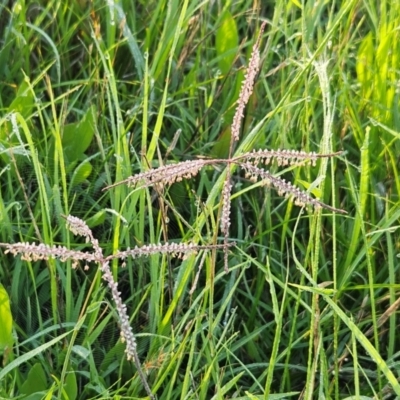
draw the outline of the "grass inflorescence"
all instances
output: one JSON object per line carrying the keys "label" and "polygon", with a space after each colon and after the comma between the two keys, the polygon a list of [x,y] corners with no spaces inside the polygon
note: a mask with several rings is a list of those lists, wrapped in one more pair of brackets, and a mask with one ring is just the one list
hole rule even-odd
{"label": "grass inflorescence", "polygon": [[0,8],[1,57],[0,176],[0,238],[4,261],[0,268],[0,350],[2,354],[0,397],[47,396],[72,399],[125,397],[134,398],[268,398],[273,394],[282,398],[383,398],[400,395],[396,374],[398,286],[396,282],[399,200],[396,76],[396,30],[399,7],[384,1],[378,10],[371,4],[349,1],[331,8],[317,2],[276,2],[273,8],[244,1],[225,5],[172,0],[145,4],[91,3],[89,10],[77,1],[62,7],[57,1],[36,7],[19,4]]}

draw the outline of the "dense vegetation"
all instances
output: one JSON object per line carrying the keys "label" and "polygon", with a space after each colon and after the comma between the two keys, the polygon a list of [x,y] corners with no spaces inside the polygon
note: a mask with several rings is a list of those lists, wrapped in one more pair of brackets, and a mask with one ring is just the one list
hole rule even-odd
{"label": "dense vegetation", "polygon": [[[225,164],[206,166],[194,177],[170,184],[136,187],[121,185],[102,190],[108,186],[149,169],[188,160],[235,158],[255,149],[282,149],[340,155],[318,159],[315,165],[268,165],[273,176],[285,179],[335,209],[298,207],[275,190],[233,168],[231,178],[228,274],[224,267],[224,252],[215,247],[183,258],[160,254],[125,260],[125,268],[117,258],[111,258],[110,267],[128,311],[142,368],[152,392],[160,399],[394,398],[400,396],[397,325],[399,261],[399,142],[400,5],[390,1],[239,1],[226,2],[183,0],[101,2],[95,1],[2,2],[0,11],[0,243],[31,242],[61,246],[78,251],[90,251],[90,244],[68,231],[64,216],[72,215],[86,221],[106,257],[135,246],[169,242],[207,245],[225,242],[221,225]],[[65,262],[59,259],[26,260],[0,249],[0,398],[48,399],[143,398],[147,395],[135,363],[127,359],[115,305],[97,264]],[[267,23],[260,42],[261,64],[233,155],[230,149],[231,126],[246,68],[263,21]]]}

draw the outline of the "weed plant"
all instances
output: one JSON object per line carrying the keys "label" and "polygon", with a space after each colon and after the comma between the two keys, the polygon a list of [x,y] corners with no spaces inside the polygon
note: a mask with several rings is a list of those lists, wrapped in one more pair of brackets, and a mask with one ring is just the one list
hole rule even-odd
{"label": "weed plant", "polygon": [[[68,249],[62,246],[51,246],[41,243],[39,245],[26,243],[6,244],[0,242],[0,246],[6,247],[5,254],[21,255],[21,260],[28,261],[48,260],[55,257],[62,262],[73,260],[73,268],[76,268],[79,262],[89,263],[94,262],[98,264],[103,278],[107,283],[111,292],[119,319],[121,334],[121,341],[126,343],[127,360],[134,360],[141,380],[149,396],[154,398],[146,378],[142,371],[139,357],[136,348],[136,340],[129,322],[127,307],[124,303],[118,290],[118,283],[114,280],[109,265],[113,259],[120,259],[124,260],[128,257],[137,257],[158,254],[166,254],[181,255],[190,252],[223,248],[224,252],[225,270],[228,274],[228,256],[231,201],[230,199],[233,186],[231,182],[231,165],[237,166],[244,170],[250,179],[256,181],[260,178],[263,185],[271,185],[276,188],[281,196],[292,197],[297,205],[305,206],[307,204],[343,213],[344,211],[333,208],[313,198],[290,183],[279,177],[275,177],[268,171],[257,166],[260,162],[269,166],[272,158],[279,165],[294,165],[311,160],[314,166],[317,158],[334,156],[286,150],[259,150],[233,157],[234,143],[239,140],[239,134],[244,114],[245,107],[249,100],[253,90],[255,79],[259,70],[260,56],[259,48],[261,36],[266,26],[263,22],[260,34],[254,47],[241,90],[232,124],[230,146],[228,159],[202,159],[186,161],[168,165],[137,174],[123,181],[107,187],[106,189],[125,183],[131,185],[139,185],[142,189],[155,184],[158,188],[158,192],[162,191],[163,186],[179,182],[184,178],[189,179],[197,175],[201,169],[209,165],[225,164],[227,170],[221,195],[222,210],[220,220],[221,231],[224,239],[224,245],[205,245],[178,243],[170,243],[147,245],[123,251],[117,250],[116,255],[105,257],[99,243],[86,223],[77,217],[67,216],[67,224],[72,233],[84,237],[93,247],[92,253]],[[86,264],[84,270],[90,269]],[[17,131],[16,122],[13,122]]]}
{"label": "weed plant", "polygon": [[[140,4],[93,3],[89,12],[76,2],[64,6],[52,1],[41,8],[15,5],[13,9],[1,8],[1,73],[17,87],[5,86],[1,98],[0,138],[2,163],[0,203],[4,254],[0,274],[0,311],[2,360],[0,397],[28,396],[70,398],[157,397],[161,399],[186,398],[281,398],[387,398],[400,395],[397,377],[398,340],[396,334],[398,295],[396,254],[399,186],[396,153],[398,146],[396,83],[396,28],[400,7],[383,1],[378,12],[372,3],[344,2],[331,9],[312,1],[299,5],[277,1],[274,8],[258,8],[249,24],[242,12],[253,9],[250,2],[242,1],[221,7],[210,2],[159,2]],[[250,60],[245,72],[236,71],[243,50]],[[68,230],[85,240],[72,239]]]}

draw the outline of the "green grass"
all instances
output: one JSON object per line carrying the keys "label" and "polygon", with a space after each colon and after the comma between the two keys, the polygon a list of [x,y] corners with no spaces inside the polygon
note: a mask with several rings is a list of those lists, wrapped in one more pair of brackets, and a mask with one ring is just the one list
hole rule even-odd
{"label": "green grass", "polygon": [[[227,157],[229,149],[230,128],[243,75],[262,20],[268,22],[261,44],[262,67],[246,115],[236,155],[259,148],[282,148],[326,153],[345,150],[338,158],[319,161],[317,167],[272,170],[334,207],[346,209],[349,215],[301,209],[258,183],[253,184],[238,173],[233,174],[231,239],[237,242],[229,254],[229,275],[224,272],[222,252],[199,253],[181,261],[157,254],[145,259],[128,260],[124,269],[116,261],[111,265],[129,312],[143,368],[157,399],[396,398],[400,393],[398,358],[400,349],[398,330],[400,183],[399,175],[400,123],[398,91],[400,6],[391,1],[279,1],[269,4],[242,0],[234,2],[188,1],[127,2],[15,2],[12,9],[0,4],[0,243],[41,242],[86,250],[87,245],[67,231],[62,215],[72,214],[87,221],[107,255],[137,245],[170,241],[209,243],[221,239],[219,231],[220,198],[224,172],[206,169],[196,177],[159,190],[127,188],[124,184],[103,192],[106,186],[154,166],[201,157]],[[88,271],[57,261],[27,262],[2,253],[0,267],[0,398],[58,399],[146,398],[135,366],[125,359],[114,304],[94,264]],[[193,294],[189,294],[200,265],[203,265]]]}

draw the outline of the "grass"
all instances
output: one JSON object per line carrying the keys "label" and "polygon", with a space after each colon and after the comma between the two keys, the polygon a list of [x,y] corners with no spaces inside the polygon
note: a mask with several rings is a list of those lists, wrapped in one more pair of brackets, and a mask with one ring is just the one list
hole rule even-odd
{"label": "grass", "polygon": [[[88,244],[70,234],[61,215],[72,214],[87,222],[105,254],[152,243],[167,242],[220,243],[221,195],[226,172],[224,166],[203,169],[195,178],[161,188],[132,189],[123,184],[105,192],[101,189],[151,168],[201,157],[221,159],[229,156],[230,129],[243,75],[262,20],[268,22],[260,46],[262,65],[245,116],[235,156],[260,148],[314,151],[323,154],[345,151],[334,159],[320,159],[316,168],[270,167],[275,176],[286,178],[330,206],[347,210],[346,216],[327,210],[302,210],[258,182],[252,183],[238,171],[232,173],[230,240],[237,242],[229,252],[229,274],[224,272],[224,254],[220,251],[201,252],[182,260],[158,254],[142,259],[126,259],[126,269],[114,258],[110,267],[127,306],[143,370],[153,393],[160,399],[185,398],[394,398],[400,394],[397,378],[399,345],[397,336],[399,191],[398,164],[399,140],[397,84],[399,7],[391,2],[337,2],[330,6],[319,2],[277,2],[273,7],[240,0],[220,7],[212,2],[172,2],[70,3],[14,4],[12,9],[0,5],[1,116],[0,121],[0,242],[7,243],[34,241],[85,251]],[[3,253],[0,269],[0,315],[2,360],[0,394],[1,398],[145,398],[146,394],[135,366],[125,358],[115,307],[94,263],[88,271],[57,260],[25,261]]]}

